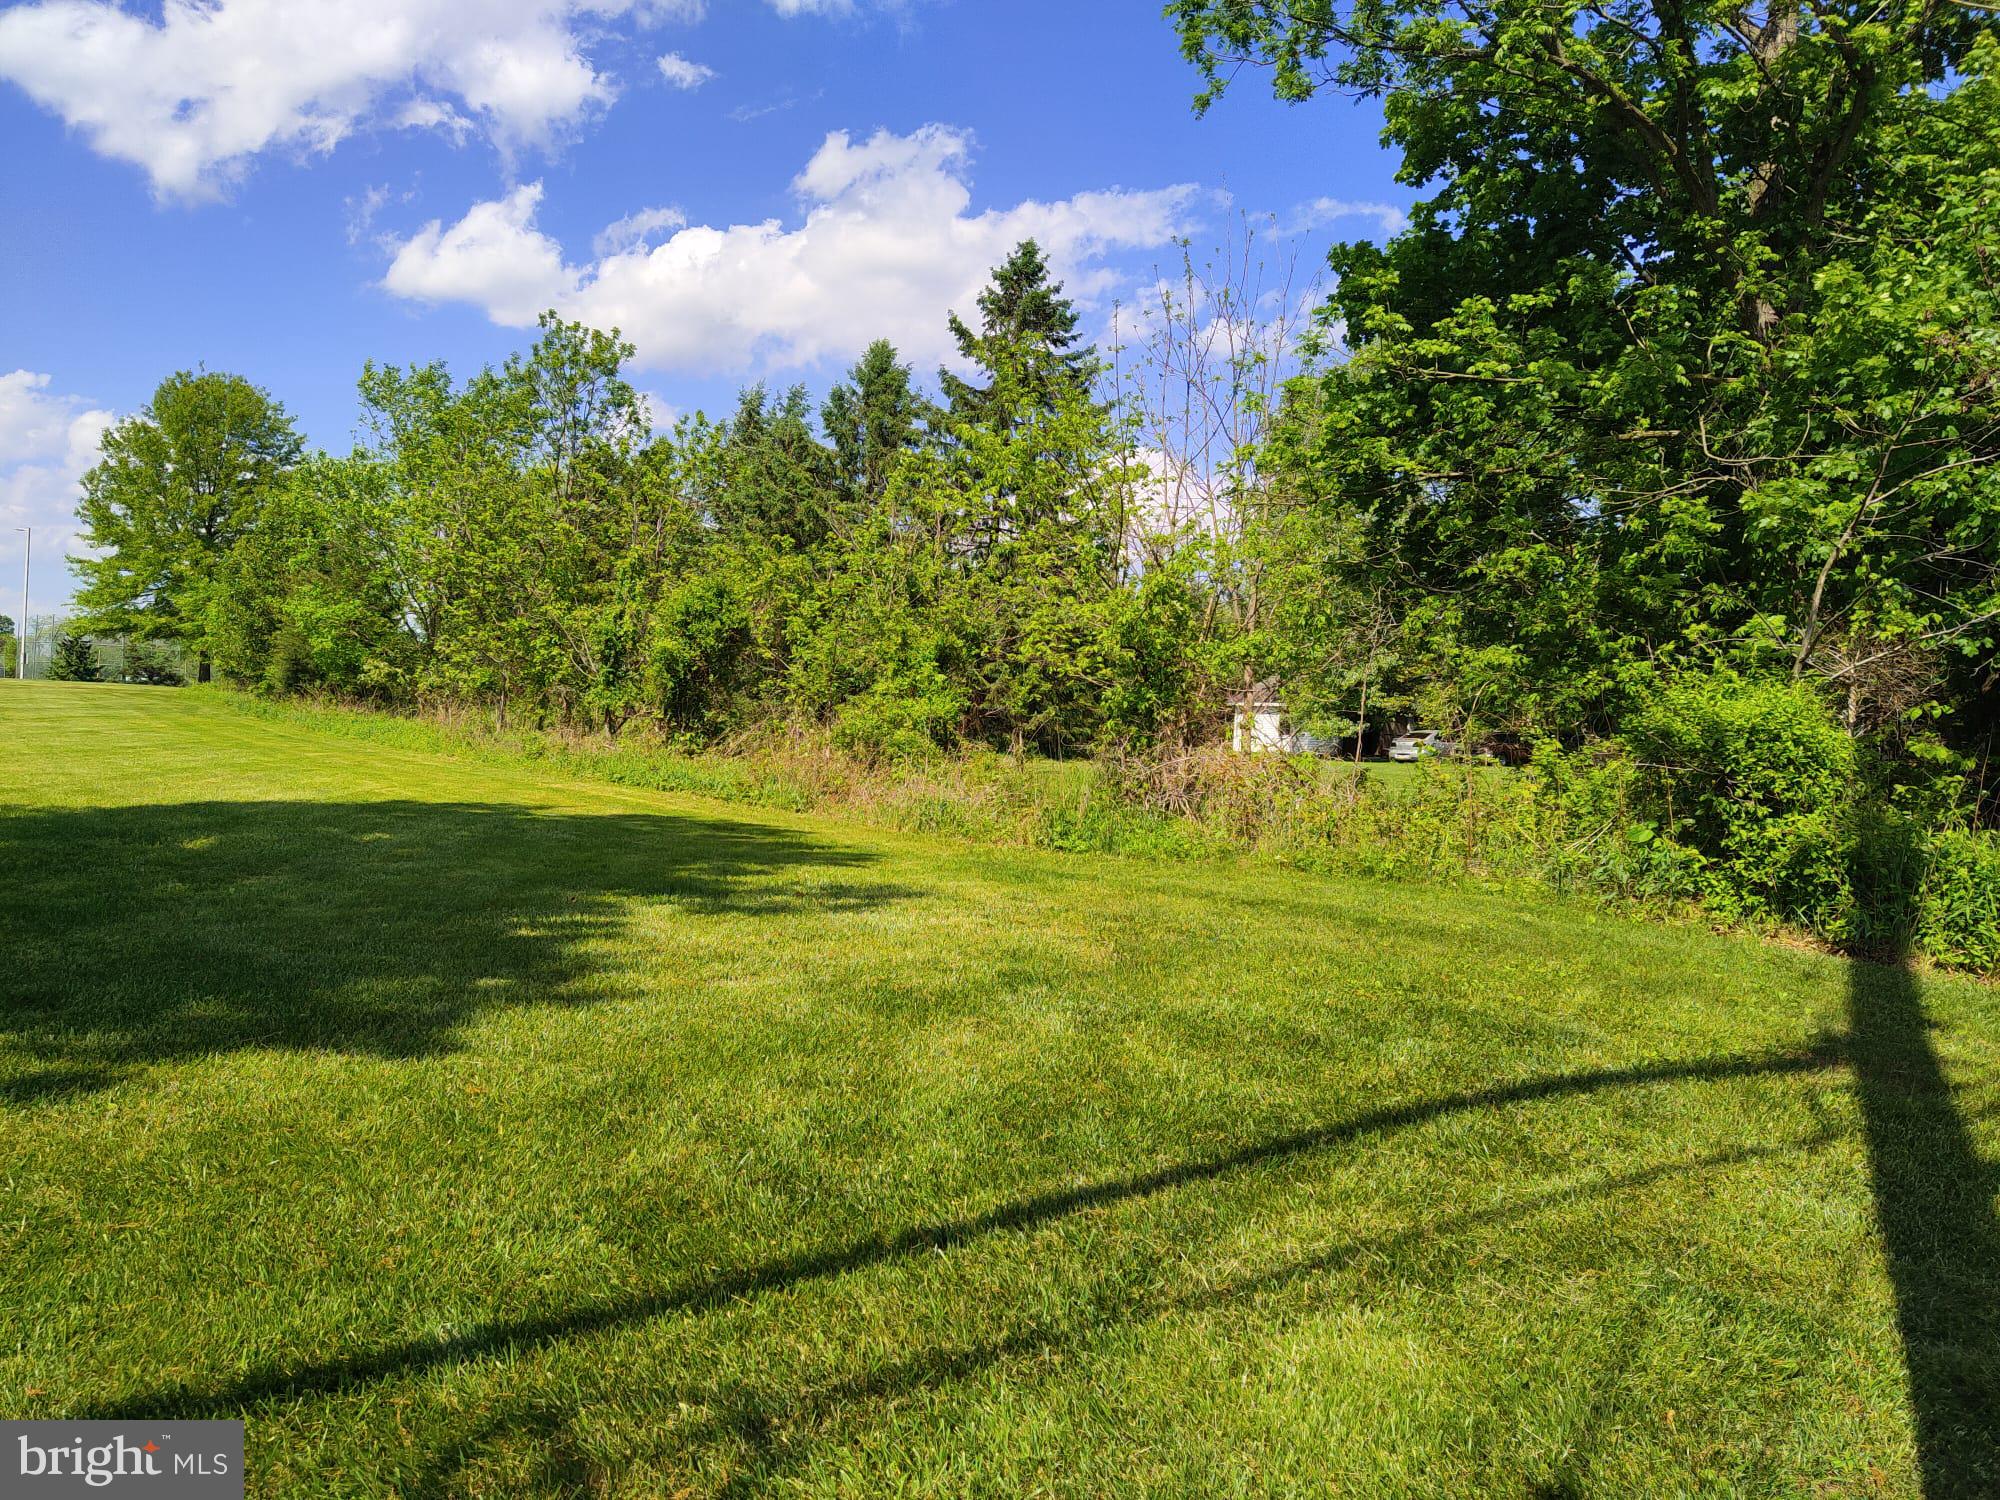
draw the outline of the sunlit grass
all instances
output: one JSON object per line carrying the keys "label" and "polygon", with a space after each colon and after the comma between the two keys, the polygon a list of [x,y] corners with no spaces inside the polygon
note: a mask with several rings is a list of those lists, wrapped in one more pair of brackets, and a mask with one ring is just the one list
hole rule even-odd
{"label": "sunlit grass", "polygon": [[[1,1412],[247,1415],[255,1494],[1843,1494],[1991,1493],[1977,1393],[1994,1389],[1992,1183],[1971,1181],[1996,1152],[2000,1035],[1992,990],[1575,908],[1214,863],[1180,866],[984,847],[566,779],[542,766],[456,759],[245,715],[192,692],[0,684],[0,932]],[[1876,1205],[1897,1214],[1893,1274]]]}

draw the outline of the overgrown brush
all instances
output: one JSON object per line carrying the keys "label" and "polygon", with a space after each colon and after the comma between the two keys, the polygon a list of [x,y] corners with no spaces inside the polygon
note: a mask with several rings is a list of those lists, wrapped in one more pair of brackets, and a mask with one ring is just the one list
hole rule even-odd
{"label": "overgrown brush", "polygon": [[1240,755],[1218,746],[1157,756],[1119,755],[1105,761],[1105,778],[1114,795],[1134,806],[1190,822],[1221,844],[1267,852],[1308,868],[1350,870],[1368,875],[1539,884],[1560,891],[1613,890],[1621,894],[1672,899],[1687,894],[1686,873],[1656,851],[1633,809],[1631,768],[1617,760],[1565,756],[1549,746],[1524,773],[1448,760],[1424,760],[1394,785],[1372,768],[1302,756]]}
{"label": "overgrown brush", "polygon": [[1453,760],[1426,760],[1393,780],[1374,768],[1304,756],[1241,755],[1219,746],[1112,752],[1095,761],[1052,761],[979,749],[896,758],[855,754],[833,729],[771,722],[700,753],[631,731],[615,740],[574,730],[510,728],[458,709],[401,718],[366,709],[231,697],[244,711],[414,749],[541,765],[608,782],[794,811],[835,811],[878,826],[1006,845],[1173,860],[1259,854],[1307,871],[1433,882],[1470,882],[1619,901],[1655,911],[1694,907],[1729,923],[1802,932],[1871,956],[1919,952],[1940,963],[1983,971],[2000,968],[2000,838],[1925,821],[1871,793],[1850,741],[1791,690],[1721,681],[1673,688],[1640,717],[1634,738],[1566,752],[1546,743],[1519,772]]}

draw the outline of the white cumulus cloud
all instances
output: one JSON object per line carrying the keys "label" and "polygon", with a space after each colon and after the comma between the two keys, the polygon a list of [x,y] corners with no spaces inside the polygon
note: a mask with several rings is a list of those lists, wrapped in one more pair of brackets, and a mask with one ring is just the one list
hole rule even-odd
{"label": "white cumulus cloud", "polygon": [[[476,128],[505,151],[555,145],[617,97],[618,80],[590,54],[595,44],[618,31],[701,19],[701,0],[162,0],[155,15],[111,0],[27,0],[0,8],[0,75],[62,118],[100,154],[140,166],[160,196],[213,197],[267,152],[326,153],[359,128],[378,122],[441,129],[457,138]],[[833,13],[849,7],[810,0],[768,0],[780,14]]]}
{"label": "white cumulus cloud", "polygon": [[686,222],[686,216],[674,207],[655,207],[635,211],[608,225],[594,237],[593,251],[601,257],[626,252],[643,245],[649,245],[661,231],[681,228]]}
{"label": "white cumulus cloud", "polygon": [[690,60],[679,54],[670,52],[657,58],[657,65],[663,77],[673,87],[684,91],[696,89],[716,76],[712,68]]}
{"label": "white cumulus cloud", "polygon": [[1183,231],[1199,190],[1186,184],[1146,191],[1115,189],[974,212],[968,174],[971,138],[959,130],[931,124],[905,136],[882,130],[861,141],[841,131],[828,136],[792,184],[801,204],[796,224],[684,225],[655,245],[656,221],[636,240],[615,224],[600,237],[596,260],[576,265],[535,222],[543,190],[535,183],[474,207],[451,226],[435,220],[397,245],[382,285],[396,295],[429,302],[468,301],[505,326],[527,326],[547,306],[597,326],[622,328],[643,366],[705,372],[808,366],[856,354],[875,337],[889,337],[908,356],[927,363],[950,355],[946,311],[968,314],[991,269],[1022,238],[1038,239],[1071,293],[1086,302],[1118,284],[1105,259],[1122,250],[1161,245]]}
{"label": "white cumulus cloud", "polygon": [[72,585],[63,558],[82,549],[75,513],[79,477],[97,461],[99,438],[115,417],[84,400],[55,392],[49,375],[20,369],[0,374],[0,614],[19,615],[21,562],[26,539],[16,528],[33,527],[33,613],[51,612],[66,598]]}
{"label": "white cumulus cloud", "polygon": [[534,228],[535,214],[544,192],[538,181],[515,188],[502,199],[479,203],[449,229],[436,220],[399,245],[383,285],[398,295],[434,303],[466,297],[478,301],[495,321],[512,326],[531,325],[542,310],[567,300],[576,289],[581,275],[564,264],[560,246]]}

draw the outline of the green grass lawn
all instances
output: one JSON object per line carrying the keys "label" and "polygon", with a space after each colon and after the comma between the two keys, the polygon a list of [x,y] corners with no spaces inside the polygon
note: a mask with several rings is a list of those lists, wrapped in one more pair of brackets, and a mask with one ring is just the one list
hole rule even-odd
{"label": "green grass lawn", "polygon": [[252,1493],[295,1495],[1992,1495],[2000,1492],[2000,1010],[1989,987],[1567,907],[1217,863],[1178,866],[981,848],[413,753],[245,713],[195,691],[0,683],[0,1416],[246,1415]]}
{"label": "green grass lawn", "polygon": [[[1419,763],[1398,763],[1383,758],[1364,761],[1362,765],[1368,775],[1392,791],[1406,795],[1413,789],[1423,769]],[[1476,764],[1473,772],[1480,777],[1497,783],[1517,772],[1499,764]],[[1465,763],[1445,760],[1442,765],[1456,769]],[[1328,761],[1329,766],[1349,767],[1352,762]]]}

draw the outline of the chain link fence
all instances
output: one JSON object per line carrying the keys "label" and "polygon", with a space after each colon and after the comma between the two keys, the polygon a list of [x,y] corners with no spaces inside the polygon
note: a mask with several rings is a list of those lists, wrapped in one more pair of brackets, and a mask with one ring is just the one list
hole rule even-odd
{"label": "chain link fence", "polygon": [[[176,643],[159,641],[140,643],[122,637],[87,635],[99,668],[99,680],[111,682],[193,681],[196,664],[192,655]],[[43,615],[30,618],[25,635],[0,637],[0,663],[7,678],[23,676],[30,680],[46,680],[58,640],[73,633],[65,616]],[[26,659],[24,673],[20,659],[24,645]]]}

